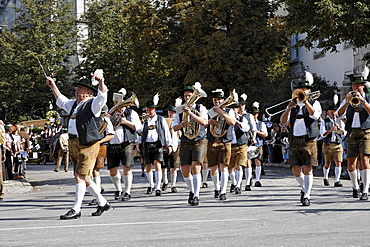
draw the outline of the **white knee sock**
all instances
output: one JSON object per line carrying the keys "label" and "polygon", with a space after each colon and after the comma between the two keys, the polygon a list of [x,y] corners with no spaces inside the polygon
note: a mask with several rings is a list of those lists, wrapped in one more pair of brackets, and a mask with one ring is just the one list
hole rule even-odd
{"label": "white knee sock", "polygon": [[217,173],[215,176],[211,176],[212,178],[212,180],[214,185],[214,189],[216,190],[220,190],[219,177]]}
{"label": "white knee sock", "polygon": [[124,183],[125,187],[125,193],[130,194],[131,186],[132,188],[133,175],[131,174],[127,175],[124,175],[123,178]]}
{"label": "white knee sock", "polygon": [[305,195],[304,197],[310,199],[310,195],[313,183],[313,175],[304,175],[304,179]]}
{"label": "white knee sock", "polygon": [[246,185],[250,185],[250,181],[252,177],[252,168],[245,168],[245,175],[246,181]]}
{"label": "white knee sock", "polygon": [[161,190],[161,186],[159,185],[161,185],[162,177],[162,172],[160,171],[155,171],[156,186],[155,190]]}
{"label": "white knee sock", "polygon": [[76,213],[79,213],[81,211],[81,207],[86,190],[86,186],[85,182],[81,183],[77,183],[75,187],[75,199],[74,204],[72,208]]}
{"label": "white knee sock", "polygon": [[342,169],[341,167],[335,167],[335,182],[339,182]]}
{"label": "white knee sock", "polygon": [[221,190],[220,194],[226,194],[226,192],[228,181],[228,170],[224,170],[226,171],[221,172]]}
{"label": "white knee sock", "polygon": [[236,178],[236,187],[238,188],[242,187],[241,186],[243,175],[243,171],[236,170],[235,172]]}
{"label": "white knee sock", "polygon": [[117,175],[112,177],[112,176],[110,177],[116,189],[116,191],[118,191],[122,192],[121,177],[121,173],[120,175],[119,171]]}
{"label": "white knee sock", "polygon": [[162,169],[162,174],[163,182],[164,184],[168,184],[167,169],[164,169],[164,172]]}
{"label": "white knee sock", "polygon": [[209,172],[209,169],[203,169],[202,172],[202,183],[206,183],[207,181],[208,176]]}
{"label": "white knee sock", "polygon": [[231,183],[232,184],[236,185],[236,177],[235,172],[233,169],[231,173],[229,173],[229,175]]}
{"label": "white knee sock", "polygon": [[256,166],[255,171],[256,181],[260,181],[261,171],[261,166]]}
{"label": "white knee sock", "polygon": [[184,177],[185,182],[187,185],[189,190],[194,193],[194,189],[193,178],[190,174],[190,176],[186,178]]}
{"label": "white knee sock", "polygon": [[328,169],[330,168],[327,168],[323,167],[323,173],[324,179],[328,179],[328,175],[330,170]]}
{"label": "white knee sock", "polygon": [[146,174],[147,179],[149,183],[149,187],[153,188],[154,187],[153,174],[152,172],[146,173],[148,172],[145,172]]}
{"label": "white knee sock", "polygon": [[365,193],[368,193],[369,188],[370,176],[370,170],[368,169],[363,169],[363,175],[362,179],[363,183],[364,187],[363,185],[363,191],[361,192]]}
{"label": "white knee sock", "polygon": [[304,180],[304,177],[302,173],[300,177],[295,177],[295,178],[298,182],[301,187],[301,189],[304,193],[305,189]]}
{"label": "white knee sock", "polygon": [[358,174],[356,169],[355,171],[351,172],[350,171],[348,172],[351,179],[353,188],[358,190],[359,189],[358,178],[357,176]]}
{"label": "white knee sock", "polygon": [[102,196],[100,192],[101,188],[97,186],[93,181],[87,188],[86,188],[91,195],[97,200],[97,204],[100,206],[104,206],[107,202],[107,200]]}
{"label": "white knee sock", "polygon": [[202,181],[201,174],[196,174],[194,175],[193,176],[193,180],[194,192],[194,196],[197,196],[199,199],[199,193],[201,185],[201,179]]}
{"label": "white knee sock", "polygon": [[94,176],[93,180],[100,189],[101,186],[101,177],[99,176],[95,177]]}
{"label": "white knee sock", "polygon": [[173,174],[171,174],[171,187],[175,187],[176,185],[177,175],[177,171]]}

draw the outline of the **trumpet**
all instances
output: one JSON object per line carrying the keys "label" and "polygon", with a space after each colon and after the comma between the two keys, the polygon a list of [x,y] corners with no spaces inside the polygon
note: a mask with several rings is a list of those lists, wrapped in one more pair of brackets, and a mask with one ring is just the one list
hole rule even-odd
{"label": "trumpet", "polygon": [[304,104],[307,100],[314,100],[320,97],[321,95],[320,91],[315,91],[307,94],[301,89],[297,89],[293,91],[291,99],[286,100],[271,106],[265,109],[265,111],[269,116],[273,116],[283,112],[287,109],[283,109],[279,111],[272,113],[270,111],[275,108],[279,106],[289,102],[289,103],[293,101],[295,103],[300,106]]}

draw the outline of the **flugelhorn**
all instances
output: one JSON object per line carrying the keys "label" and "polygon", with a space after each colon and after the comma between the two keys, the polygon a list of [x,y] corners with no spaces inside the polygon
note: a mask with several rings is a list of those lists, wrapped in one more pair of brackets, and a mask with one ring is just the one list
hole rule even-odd
{"label": "flugelhorn", "polygon": [[[117,115],[117,111],[122,108],[128,106],[137,105],[135,106],[139,107],[139,102],[135,93],[133,92],[131,97],[117,104],[109,110],[108,114],[110,115],[110,119],[113,125],[115,131],[119,126],[120,124],[120,115]],[[101,118],[102,122],[99,129],[99,135],[101,135],[105,130],[107,126],[107,123],[104,118]]]}
{"label": "flugelhorn", "polygon": [[359,91],[355,90],[354,91],[350,91],[351,95],[351,98],[349,100],[349,104],[354,108],[358,108],[360,106],[361,102],[359,98],[359,97],[356,96],[356,93]]}

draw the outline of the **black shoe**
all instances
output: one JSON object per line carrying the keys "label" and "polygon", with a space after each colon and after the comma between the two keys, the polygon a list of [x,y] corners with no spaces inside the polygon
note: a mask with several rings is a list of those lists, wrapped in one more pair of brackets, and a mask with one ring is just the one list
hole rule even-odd
{"label": "black shoe", "polygon": [[343,187],[343,186],[340,181],[338,181],[334,183],[334,187]]}
{"label": "black shoe", "polygon": [[236,187],[235,190],[235,194],[241,194],[241,189],[238,187]]}
{"label": "black shoe", "polygon": [[131,200],[131,195],[127,193],[125,193],[121,199],[123,201],[127,201]]}
{"label": "black shoe", "polygon": [[368,193],[362,193],[361,198],[360,196],[360,200],[368,200]]}
{"label": "black shoe", "polygon": [[97,202],[95,198],[88,204],[90,206],[97,205]]}
{"label": "black shoe", "polygon": [[161,190],[156,190],[155,192],[155,196],[161,196]]}
{"label": "black shoe", "polygon": [[98,216],[102,215],[105,211],[107,211],[113,207],[107,202],[104,206],[99,206],[97,207],[97,211],[92,213],[92,216]]}
{"label": "black shoe", "polygon": [[304,201],[304,193],[301,189],[300,196],[300,202],[303,203]]}
{"label": "black shoe", "polygon": [[103,194],[105,190],[103,189],[105,188],[101,187],[101,192],[99,193]]}
{"label": "black shoe", "polygon": [[142,171],[141,177],[145,177],[144,171],[143,173]]}
{"label": "black shoe", "polygon": [[153,192],[153,188],[152,187],[148,187],[147,190],[147,194],[152,194]]}
{"label": "black shoe", "polygon": [[359,198],[360,197],[360,193],[359,190],[355,189],[353,189],[353,198]]}
{"label": "black shoe", "polygon": [[218,190],[214,190],[214,198],[219,198],[220,196],[220,191]]}
{"label": "black shoe", "polygon": [[115,191],[114,200],[119,200],[119,199],[122,194],[123,193],[119,191]]}
{"label": "black shoe", "polygon": [[246,185],[245,187],[245,191],[251,191],[251,186],[250,185]]}
{"label": "black shoe", "polygon": [[162,186],[162,191],[166,191],[168,186],[168,183],[164,183]]}
{"label": "black shoe", "polygon": [[221,194],[219,197],[220,200],[226,200],[226,194]]}
{"label": "black shoe", "polygon": [[54,172],[58,172],[58,170],[54,169]]}
{"label": "black shoe", "polygon": [[324,186],[330,186],[328,179],[324,179],[323,182],[324,180]]}
{"label": "black shoe", "polygon": [[310,200],[308,198],[304,198],[302,204],[302,206],[310,206]]}
{"label": "black shoe", "polygon": [[205,182],[203,183],[202,184],[202,188],[208,188],[208,184]]}
{"label": "black shoe", "polygon": [[171,193],[177,193],[177,188],[176,187],[172,187],[171,189]]}
{"label": "black shoe", "polygon": [[189,194],[188,200],[188,204],[192,205],[194,200],[194,193],[190,191]]}
{"label": "black shoe", "polygon": [[198,206],[199,204],[199,199],[196,195],[196,197],[194,197],[192,202],[191,205],[194,206]]}
{"label": "black shoe", "polygon": [[233,184],[231,184],[230,189],[230,193],[234,193],[235,191],[235,187],[237,187]]}
{"label": "black shoe", "polygon": [[256,181],[255,183],[255,187],[262,187],[262,185],[260,181]]}
{"label": "black shoe", "polygon": [[76,213],[74,209],[70,209],[66,214],[62,215],[60,215],[60,219],[66,220],[71,219],[76,219],[81,217],[81,212],[77,213]]}

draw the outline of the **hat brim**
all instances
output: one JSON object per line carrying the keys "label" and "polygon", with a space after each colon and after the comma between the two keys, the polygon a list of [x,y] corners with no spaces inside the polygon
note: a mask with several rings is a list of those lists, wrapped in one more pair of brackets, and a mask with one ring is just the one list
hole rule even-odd
{"label": "hat brim", "polygon": [[96,93],[98,90],[98,89],[92,86],[77,82],[72,83],[72,86],[79,86],[77,85],[83,86],[87,88]]}
{"label": "hat brim", "polygon": [[181,95],[182,95],[186,92],[188,91],[193,93],[194,91],[194,89],[182,89],[181,91]]}

